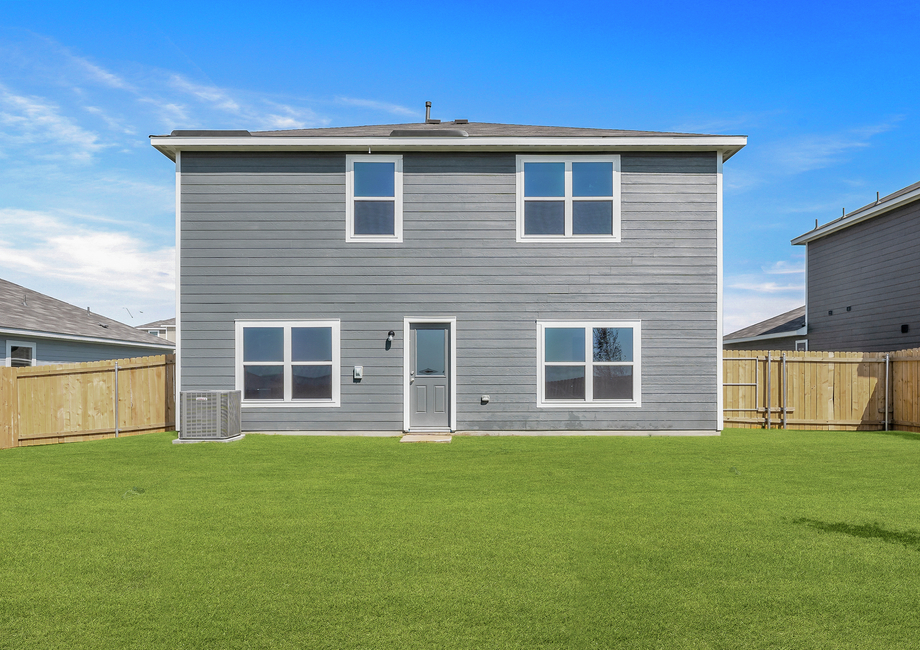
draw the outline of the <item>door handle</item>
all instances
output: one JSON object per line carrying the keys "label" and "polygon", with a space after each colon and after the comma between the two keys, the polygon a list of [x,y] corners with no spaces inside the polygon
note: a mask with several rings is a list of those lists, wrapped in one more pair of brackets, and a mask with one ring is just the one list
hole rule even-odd
{"label": "door handle", "polygon": [[412,384],[414,382],[415,378],[415,371],[413,370],[414,371],[410,371],[410,384]]}

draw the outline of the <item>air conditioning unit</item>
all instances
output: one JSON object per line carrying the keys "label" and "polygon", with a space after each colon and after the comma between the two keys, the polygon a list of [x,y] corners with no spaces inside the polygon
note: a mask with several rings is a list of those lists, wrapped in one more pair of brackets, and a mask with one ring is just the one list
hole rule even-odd
{"label": "air conditioning unit", "polygon": [[211,391],[183,391],[180,395],[180,440],[224,440],[241,436],[241,390],[213,390]]}

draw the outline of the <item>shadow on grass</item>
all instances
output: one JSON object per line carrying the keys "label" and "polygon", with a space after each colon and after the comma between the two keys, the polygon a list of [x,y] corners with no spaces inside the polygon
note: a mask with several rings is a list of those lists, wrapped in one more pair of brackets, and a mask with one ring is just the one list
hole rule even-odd
{"label": "shadow on grass", "polygon": [[920,551],[920,532],[913,531],[903,532],[894,531],[883,528],[877,523],[860,525],[856,525],[844,523],[833,523],[805,518],[800,518],[792,521],[792,523],[803,525],[826,532],[840,533],[856,537],[871,539],[879,539],[891,543],[901,544],[911,549]]}
{"label": "shadow on grass", "polygon": [[913,441],[920,442],[920,433],[911,432],[903,431],[877,431],[873,434],[897,437],[904,439]]}

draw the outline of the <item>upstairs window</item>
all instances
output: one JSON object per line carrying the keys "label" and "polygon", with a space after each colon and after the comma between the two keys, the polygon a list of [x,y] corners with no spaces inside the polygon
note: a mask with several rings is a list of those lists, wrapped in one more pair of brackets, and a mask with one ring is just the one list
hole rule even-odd
{"label": "upstairs window", "polygon": [[346,242],[402,242],[402,155],[373,155],[346,155],[346,178],[347,194],[346,217]]}
{"label": "upstairs window", "polygon": [[538,391],[538,407],[574,407],[641,406],[640,321],[612,321],[600,322],[568,321],[540,321],[538,325],[538,361],[540,373]]}
{"label": "upstairs window", "polygon": [[618,155],[600,156],[517,156],[517,242],[557,242],[562,241],[595,242],[620,242],[620,160]]}
{"label": "upstairs window", "polygon": [[338,320],[316,321],[237,321],[237,389],[242,390],[243,404],[318,406],[338,406],[340,397],[339,381],[340,359],[340,324]]}

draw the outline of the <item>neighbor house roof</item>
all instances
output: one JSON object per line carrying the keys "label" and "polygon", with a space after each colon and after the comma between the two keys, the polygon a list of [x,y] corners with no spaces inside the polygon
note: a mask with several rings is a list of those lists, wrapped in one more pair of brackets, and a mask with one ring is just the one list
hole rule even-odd
{"label": "neighbor house roof", "polygon": [[172,318],[161,320],[137,326],[138,329],[153,329],[160,328],[175,327],[175,317]]}
{"label": "neighbor house roof", "polygon": [[226,130],[174,130],[171,134],[150,136],[152,145],[173,160],[179,151],[247,150],[252,151],[302,150],[371,152],[425,150],[531,151],[544,152],[557,150],[612,151],[620,150],[641,151],[722,151],[724,161],[746,145],[746,136],[643,131],[486,123],[456,120],[452,122],[413,123],[266,131]]}
{"label": "neighbor house roof", "polygon": [[171,343],[164,343],[163,339],[114,320],[56,299],[5,280],[0,280],[0,334],[19,336],[30,336],[142,347],[159,348],[170,350],[176,347]]}
{"label": "neighbor house roof", "polygon": [[880,197],[876,201],[842,216],[837,219],[819,227],[792,240],[792,245],[802,245],[875,217],[879,216],[899,207],[920,199],[920,182],[917,182],[884,197]]}
{"label": "neighbor house roof", "polygon": [[761,340],[785,337],[805,334],[806,318],[806,307],[802,306],[795,309],[747,327],[724,336],[723,343],[740,343],[755,340]]}

